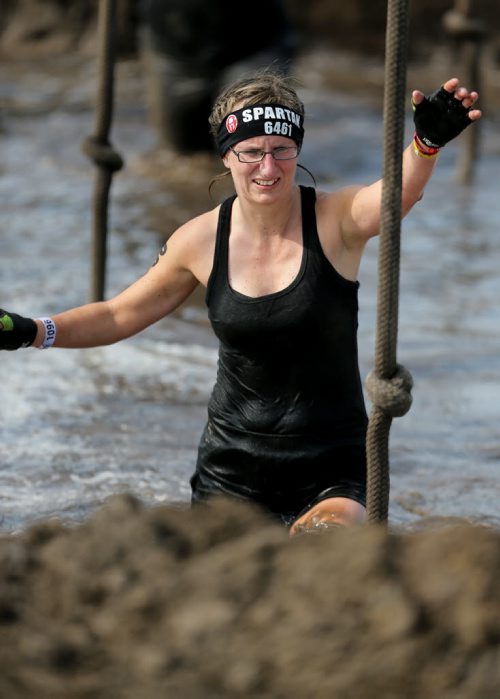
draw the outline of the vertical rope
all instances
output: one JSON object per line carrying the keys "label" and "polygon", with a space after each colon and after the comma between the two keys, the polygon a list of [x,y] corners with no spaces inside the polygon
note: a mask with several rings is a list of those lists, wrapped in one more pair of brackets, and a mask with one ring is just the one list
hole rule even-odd
{"label": "vertical rope", "polygon": [[105,290],[105,280],[107,249],[108,215],[108,203],[113,173],[123,166],[123,159],[112,147],[109,140],[113,109],[114,38],[113,34],[116,12],[116,0],[100,0],[98,19],[98,41],[99,47],[98,68],[99,80],[96,101],[96,118],[94,134],[82,142],[82,150],[96,163],[97,169],[93,199],[93,228],[91,301],[103,301]]}
{"label": "vertical rope", "polygon": [[367,500],[368,522],[373,523],[386,522],[388,517],[389,491],[389,435],[392,417],[401,413],[402,408],[394,409],[389,394],[398,388],[411,388],[411,378],[396,362],[398,320],[400,244],[402,180],[402,157],[405,117],[406,72],[408,33],[408,0],[388,0],[386,39],[386,61],[384,95],[384,151],[381,226],[379,248],[379,267],[375,358],[373,375],[368,377],[367,384],[373,403],[367,435]]}

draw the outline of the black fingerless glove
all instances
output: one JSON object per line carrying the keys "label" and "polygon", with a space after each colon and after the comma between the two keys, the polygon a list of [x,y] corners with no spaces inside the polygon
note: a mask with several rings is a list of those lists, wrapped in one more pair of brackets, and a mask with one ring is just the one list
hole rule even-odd
{"label": "black fingerless glove", "polygon": [[472,123],[468,115],[471,108],[464,107],[461,101],[455,98],[453,93],[448,92],[444,87],[440,88],[430,95],[425,97],[419,105],[413,104],[415,129],[418,137],[429,148],[440,148],[461,133],[466,127]]}
{"label": "black fingerless glove", "polygon": [[16,350],[22,347],[27,347],[32,345],[35,339],[37,332],[37,326],[34,320],[17,315],[18,314],[9,313],[0,308],[0,349],[7,350]]}

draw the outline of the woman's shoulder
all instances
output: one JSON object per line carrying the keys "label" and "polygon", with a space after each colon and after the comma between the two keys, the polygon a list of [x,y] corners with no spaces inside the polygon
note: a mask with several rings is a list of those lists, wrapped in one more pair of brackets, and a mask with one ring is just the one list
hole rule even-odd
{"label": "woman's shoulder", "polygon": [[339,214],[343,213],[351,206],[355,195],[363,187],[360,185],[347,185],[330,192],[316,190],[316,208],[317,214],[329,217],[333,214]]}
{"label": "woman's shoulder", "polygon": [[180,226],[172,235],[171,240],[182,241],[190,243],[195,242],[200,242],[205,239],[209,239],[215,236],[217,228],[220,208],[221,205],[218,205],[212,209],[204,212],[193,217]]}
{"label": "woman's shoulder", "polygon": [[192,218],[182,225],[173,233],[168,242],[169,248],[182,266],[188,269],[204,284],[208,278],[212,265],[214,253],[220,205]]}

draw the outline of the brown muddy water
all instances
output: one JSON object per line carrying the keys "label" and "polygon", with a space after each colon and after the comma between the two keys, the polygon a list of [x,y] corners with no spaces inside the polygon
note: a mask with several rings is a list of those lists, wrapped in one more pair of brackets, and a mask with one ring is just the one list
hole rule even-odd
{"label": "brown muddy water", "polygon": [[[447,147],[423,200],[403,222],[398,359],[414,377],[413,406],[406,416],[394,421],[391,431],[391,482],[390,521],[404,527],[435,518],[459,517],[496,526],[500,523],[500,235],[500,123],[487,113],[481,125],[482,149],[474,183],[466,188],[455,183],[458,142]],[[216,367],[216,345],[206,319],[201,291],[176,313],[139,336],[117,346],[79,351],[23,351],[1,355],[0,528],[16,532],[35,520],[51,516],[79,522],[114,493],[131,492],[146,503],[188,502],[190,477]],[[30,316],[49,314],[87,301],[90,286],[91,198],[95,171],[80,151],[81,140],[93,131],[96,72],[93,60],[67,56],[0,64],[2,98],[0,180],[0,306]],[[144,104],[144,80],[138,62],[120,62],[117,71],[117,102],[111,140],[126,160],[126,167],[114,177],[111,200],[107,295],[120,291],[149,268],[165,238],[183,220],[217,203],[208,198],[207,183],[220,168],[209,156],[180,157],[160,148]],[[381,99],[329,88],[321,78],[321,59],[301,64],[302,94],[308,110],[306,141],[300,161],[315,174],[320,188],[328,189],[352,182],[369,182],[380,176],[382,151]],[[359,346],[362,377],[372,368],[376,317],[377,241],[370,242],[361,269]],[[408,113],[407,138],[411,138],[411,117]],[[450,76],[435,74],[438,83]]]}

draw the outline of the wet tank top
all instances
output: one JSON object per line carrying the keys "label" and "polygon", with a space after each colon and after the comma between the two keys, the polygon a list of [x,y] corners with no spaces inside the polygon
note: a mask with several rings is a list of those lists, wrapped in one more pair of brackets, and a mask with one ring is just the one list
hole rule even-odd
{"label": "wet tank top", "polygon": [[[335,270],[323,252],[317,232],[315,209],[316,192],[312,187],[301,187],[303,250],[300,270],[290,285],[277,292],[258,297],[249,297],[231,288],[228,273],[228,253],[231,213],[235,195],[224,201],[220,208],[213,268],[207,286],[206,300],[211,324],[220,342],[216,382],[208,406],[208,422],[201,440],[196,473],[192,480],[193,490],[207,488],[259,499],[266,493],[305,492],[330,468],[331,456],[339,446],[364,444],[367,420],[358,365],[357,335],[358,283],[346,279]],[[325,482],[327,487],[332,477],[330,472]]]}

